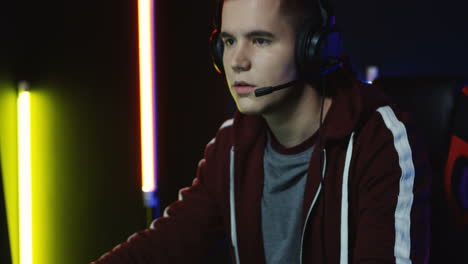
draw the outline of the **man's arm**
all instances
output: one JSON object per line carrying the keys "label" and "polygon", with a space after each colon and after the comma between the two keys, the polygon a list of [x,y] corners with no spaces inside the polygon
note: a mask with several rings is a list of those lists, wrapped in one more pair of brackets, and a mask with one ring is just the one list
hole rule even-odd
{"label": "man's arm", "polygon": [[225,233],[219,206],[208,189],[209,169],[208,159],[213,163],[213,144],[209,144],[205,151],[205,158],[198,164],[197,175],[191,187],[180,190],[179,195],[179,200],[171,204],[164,212],[164,216],[155,220],[150,228],[139,232],[133,235],[125,242],[119,245],[92,264],[118,264],[123,263],[127,264],[166,263],[197,263],[202,261],[214,244],[222,239]]}
{"label": "man's arm", "polygon": [[430,181],[431,183],[431,173],[426,154],[408,127],[394,113],[390,107],[380,109],[378,115],[373,119],[380,124],[369,130],[364,129],[359,147],[360,154],[357,160],[357,168],[356,173],[359,180],[357,223],[357,232],[353,263],[379,264],[386,263],[427,263],[429,254]]}

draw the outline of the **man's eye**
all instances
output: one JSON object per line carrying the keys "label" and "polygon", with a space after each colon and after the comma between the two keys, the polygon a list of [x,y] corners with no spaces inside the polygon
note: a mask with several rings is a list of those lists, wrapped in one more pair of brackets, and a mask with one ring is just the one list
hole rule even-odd
{"label": "man's eye", "polygon": [[270,44],[271,42],[272,41],[267,39],[261,38],[257,38],[253,40],[254,44],[261,45],[259,46],[264,46]]}
{"label": "man's eye", "polygon": [[223,41],[225,46],[230,46],[234,44],[234,40],[232,39],[224,39]]}

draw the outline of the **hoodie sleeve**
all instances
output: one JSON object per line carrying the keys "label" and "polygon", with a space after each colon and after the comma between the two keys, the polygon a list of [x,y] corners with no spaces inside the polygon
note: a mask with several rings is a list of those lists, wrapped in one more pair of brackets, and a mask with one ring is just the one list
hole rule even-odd
{"label": "hoodie sleeve", "polygon": [[356,242],[353,252],[353,263],[360,264],[388,264],[392,263],[417,264],[428,263],[429,251],[430,184],[431,180],[431,173],[425,152],[402,116],[397,117],[391,107],[386,106],[378,109],[376,113],[368,124],[362,129],[358,149],[356,176],[360,178],[358,190],[358,216]]}
{"label": "hoodie sleeve", "polygon": [[[91,264],[137,264],[170,263],[198,263],[205,259],[210,249],[225,237],[225,232],[219,206],[210,191],[214,186],[208,187],[207,178],[214,176],[209,173],[210,162],[214,162],[214,139],[206,146],[204,158],[199,163],[196,177],[192,185],[179,191],[179,200],[173,203],[164,210],[164,215],[153,222],[150,228],[136,233],[122,243]],[[210,184],[215,184],[212,178]]]}

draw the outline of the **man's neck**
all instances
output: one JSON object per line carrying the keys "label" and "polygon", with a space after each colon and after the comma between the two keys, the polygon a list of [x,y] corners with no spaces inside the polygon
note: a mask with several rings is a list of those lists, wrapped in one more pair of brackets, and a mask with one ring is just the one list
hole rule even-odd
{"label": "man's neck", "polygon": [[[271,131],[280,144],[287,148],[296,146],[303,142],[314,134],[319,129],[319,123],[321,102],[321,98],[313,87],[305,86],[295,98],[286,104],[281,106],[274,112],[263,115]],[[332,103],[332,98],[325,98],[323,109],[323,117],[322,121],[324,120]]]}

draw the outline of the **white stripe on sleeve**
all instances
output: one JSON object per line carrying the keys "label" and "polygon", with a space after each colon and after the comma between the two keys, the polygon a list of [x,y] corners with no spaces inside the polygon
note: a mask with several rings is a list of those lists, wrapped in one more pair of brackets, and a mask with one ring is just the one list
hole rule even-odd
{"label": "white stripe on sleeve", "polygon": [[397,119],[392,109],[388,106],[384,106],[377,110],[381,115],[387,128],[391,131],[394,139],[394,145],[399,157],[399,163],[402,174],[400,178],[399,192],[395,215],[395,242],[394,251],[396,262],[398,264],[410,264],[411,238],[410,234],[411,220],[411,211],[413,200],[413,188],[415,175],[415,171],[412,156],[412,152],[409,144],[407,132],[404,124]]}
{"label": "white stripe on sleeve", "polygon": [[341,231],[340,242],[341,240],[340,247],[340,264],[348,264],[349,253],[348,252],[348,218],[349,216],[348,211],[349,207],[348,200],[348,188],[349,172],[352,155],[353,150],[354,138],[354,131],[350,137],[347,150],[343,175],[342,189],[341,214]]}

